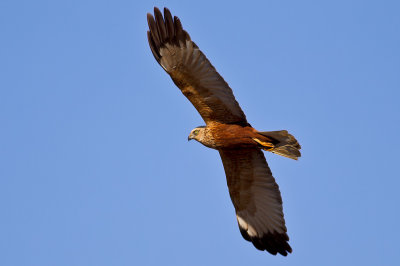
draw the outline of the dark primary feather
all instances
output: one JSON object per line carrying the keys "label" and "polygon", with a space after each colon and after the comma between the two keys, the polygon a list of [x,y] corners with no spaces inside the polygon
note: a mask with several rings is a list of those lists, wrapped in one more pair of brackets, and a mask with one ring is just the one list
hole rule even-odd
{"label": "dark primary feather", "polygon": [[175,84],[180,88],[182,92],[191,102],[200,114],[207,124],[211,122],[216,122],[230,124],[236,124],[244,126],[248,125],[246,118],[244,114],[236,100],[230,87],[218,73],[198,47],[191,39],[188,33],[184,30],[178,16],[173,18],[169,10],[164,7],[164,18],[158,8],[154,8],[154,18],[152,14],[147,14],[149,29],[147,33],[149,45],[154,56],[157,61],[171,77]]}

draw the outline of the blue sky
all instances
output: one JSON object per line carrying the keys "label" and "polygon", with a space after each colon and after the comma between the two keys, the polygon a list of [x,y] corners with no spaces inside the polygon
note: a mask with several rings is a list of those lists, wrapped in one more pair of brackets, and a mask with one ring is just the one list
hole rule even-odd
{"label": "blue sky", "polygon": [[[238,4],[227,1],[42,1],[4,1],[0,2],[0,225],[0,265],[6,265],[263,265],[400,265],[399,245],[400,231],[399,197],[400,75],[400,3],[395,1],[248,1]],[[152,57],[146,38],[146,12],[152,12],[153,6],[169,7],[172,13],[180,17],[184,27],[232,88],[250,123],[260,131],[288,129],[301,142],[303,157],[297,162],[271,154],[265,154],[280,187],[284,203],[284,210],[293,253],[285,258],[258,251],[240,235],[228,193],[223,168],[218,153],[186,139],[190,130],[204,122]]]}

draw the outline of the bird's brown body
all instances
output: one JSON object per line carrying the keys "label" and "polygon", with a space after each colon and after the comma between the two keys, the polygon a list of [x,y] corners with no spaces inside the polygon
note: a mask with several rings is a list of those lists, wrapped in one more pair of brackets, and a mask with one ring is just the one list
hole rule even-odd
{"label": "bird's brown body", "polygon": [[201,143],[210,148],[217,149],[227,149],[250,148],[260,148],[261,145],[253,139],[257,139],[263,142],[273,144],[271,139],[260,134],[255,129],[250,126],[243,127],[239,125],[235,125],[223,124],[217,122],[211,123],[205,127],[206,138]]}
{"label": "bird's brown body", "polygon": [[297,160],[300,155],[300,146],[295,138],[285,130],[264,132],[259,132],[250,126],[231,89],[183,28],[178,17],[173,18],[169,10],[165,8],[163,17],[159,9],[154,8],[154,18],[151,14],[147,15],[149,30],[147,34],[150,47],[155,59],[170,76],[175,84],[194,106],[207,125],[193,129],[187,140],[194,139],[206,146],[218,150],[221,157],[225,172],[230,196],[236,212],[236,216],[240,231],[244,239],[251,241],[258,250],[265,250],[275,255],[279,253],[285,256],[292,251],[286,229],[280,192],[263,154],[262,149],[268,151]]}

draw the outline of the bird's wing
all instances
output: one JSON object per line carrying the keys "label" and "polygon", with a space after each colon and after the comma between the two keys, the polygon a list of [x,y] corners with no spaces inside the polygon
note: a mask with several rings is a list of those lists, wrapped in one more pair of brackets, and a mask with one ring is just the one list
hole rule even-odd
{"label": "bird's wing", "polygon": [[285,256],[293,251],[287,241],[289,240],[285,223],[282,205],[282,201],[279,188],[269,168],[262,151],[258,149],[237,149],[233,150],[219,150],[225,170],[230,196],[236,211],[237,220],[241,234],[247,240],[252,242],[257,249],[266,250],[274,255],[279,253]]}
{"label": "bird's wing", "polygon": [[164,7],[164,19],[158,8],[154,8],[155,19],[151,14],[147,14],[148,25],[150,30],[147,33],[149,43],[152,53],[157,61],[171,77],[174,82],[195,107],[206,123],[215,122],[244,125],[243,126],[249,125],[243,112],[235,98],[231,89],[194,42],[190,38],[189,34],[184,30],[178,17],[172,18],[170,11]]}

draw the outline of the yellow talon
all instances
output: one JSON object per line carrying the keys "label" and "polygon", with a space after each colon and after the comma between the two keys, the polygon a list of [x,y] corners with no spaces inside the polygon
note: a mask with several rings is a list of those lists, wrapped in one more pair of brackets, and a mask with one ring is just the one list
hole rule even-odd
{"label": "yellow talon", "polygon": [[264,142],[256,138],[252,138],[255,142],[256,140],[256,142],[264,147],[266,147],[270,149],[274,148],[274,145],[273,144],[268,142]]}

